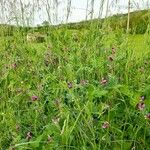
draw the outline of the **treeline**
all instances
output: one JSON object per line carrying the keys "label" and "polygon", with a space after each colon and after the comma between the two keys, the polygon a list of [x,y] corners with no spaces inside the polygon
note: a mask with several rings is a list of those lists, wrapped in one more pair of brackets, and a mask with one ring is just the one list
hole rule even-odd
{"label": "treeline", "polygon": [[[84,28],[89,29],[91,24],[97,24],[101,28],[106,21],[107,26],[108,26],[114,30],[121,29],[125,32],[126,32],[127,26],[127,19],[128,15],[126,14],[119,14],[106,18],[108,19],[100,19],[102,20],[95,19],[91,21],[85,21],[78,23],[71,23],[66,25],[69,29],[77,29],[79,30]],[[130,33],[133,34],[133,33],[138,34],[144,34],[147,30],[150,23],[150,11],[148,10],[143,10],[139,11],[131,12],[130,17]],[[61,26],[65,26],[65,25],[61,25]]]}
{"label": "treeline", "polygon": [[[138,34],[144,34],[147,30],[150,23],[150,11],[148,10],[143,10],[139,11],[131,12],[130,17],[130,33],[133,34],[133,33]],[[114,16],[109,18],[110,22],[110,24],[111,28],[115,30],[116,29],[124,29],[122,30],[126,31],[127,25],[127,14],[123,14],[125,15],[114,15]]]}
{"label": "treeline", "polygon": [[[101,29],[104,23],[108,25],[107,26],[113,30],[116,30],[121,29],[125,32],[126,32],[127,24],[127,14],[119,14],[107,18],[105,19],[95,19],[87,21],[83,21],[78,23],[72,23],[57,25],[56,26],[50,25],[43,25],[36,27],[18,27],[11,25],[0,25],[0,36],[11,36],[17,31],[22,31],[23,33],[32,32],[38,32],[47,33],[52,30],[55,29],[66,28],[72,30],[77,30],[88,29],[92,26],[90,25],[96,24]],[[133,34],[133,33],[138,34],[144,34],[147,30],[150,23],[150,11],[148,10],[143,10],[139,11],[131,12],[130,17],[130,33]]]}

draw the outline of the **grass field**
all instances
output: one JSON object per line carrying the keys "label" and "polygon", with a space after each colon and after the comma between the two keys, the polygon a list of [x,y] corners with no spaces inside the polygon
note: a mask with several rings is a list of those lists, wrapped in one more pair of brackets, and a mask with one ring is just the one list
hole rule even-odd
{"label": "grass field", "polygon": [[25,38],[21,33],[17,32],[11,37],[0,37],[0,118],[0,146],[1,150],[25,150],[29,149],[36,150],[125,150],[150,150],[150,55],[150,42],[148,33],[139,35],[128,35],[118,31],[113,31],[106,29],[92,28],[82,32],[78,31],[75,35],[72,30],[63,29],[51,31],[51,34],[44,43],[30,43],[26,42]]}

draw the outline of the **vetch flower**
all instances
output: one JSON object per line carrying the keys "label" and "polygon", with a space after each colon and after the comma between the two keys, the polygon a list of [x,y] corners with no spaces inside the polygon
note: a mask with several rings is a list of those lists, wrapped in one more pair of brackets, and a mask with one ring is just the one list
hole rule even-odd
{"label": "vetch flower", "polygon": [[146,105],[142,102],[141,102],[137,104],[137,108],[142,111],[143,109],[144,111],[145,106]]}
{"label": "vetch flower", "polygon": [[145,119],[150,119],[150,113],[148,113],[145,117]]}
{"label": "vetch flower", "polygon": [[145,96],[141,96],[140,99],[143,101],[145,98]]}
{"label": "vetch flower", "polygon": [[31,97],[32,101],[34,101],[38,100],[38,96],[34,95]]}
{"label": "vetch flower", "polygon": [[82,84],[83,86],[88,84],[90,82],[87,80],[81,80],[80,82],[81,86]]}
{"label": "vetch flower", "polygon": [[99,82],[104,85],[107,83],[107,80],[103,78],[101,78],[103,79]]}
{"label": "vetch flower", "polygon": [[73,86],[72,82],[68,82],[67,84],[69,89],[70,87],[70,90]]}
{"label": "vetch flower", "polygon": [[12,64],[12,68],[16,69],[17,65],[18,64],[14,63]]}
{"label": "vetch flower", "polygon": [[112,51],[112,53],[115,54],[116,52],[116,50],[113,46]]}
{"label": "vetch flower", "polygon": [[113,61],[114,60],[112,56],[109,56],[108,59],[109,61]]}
{"label": "vetch flower", "polygon": [[105,121],[102,126],[103,129],[109,128],[109,123],[106,121]]}

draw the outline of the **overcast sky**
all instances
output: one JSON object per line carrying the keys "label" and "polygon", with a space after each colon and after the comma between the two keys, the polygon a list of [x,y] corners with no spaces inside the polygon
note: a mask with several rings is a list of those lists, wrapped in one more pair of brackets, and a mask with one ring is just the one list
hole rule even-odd
{"label": "overcast sky", "polygon": [[[52,20],[51,24],[56,24],[70,22],[76,22],[80,21],[85,20],[86,16],[86,14],[87,0],[72,0],[71,3],[71,11],[69,16],[68,21],[66,21],[67,5],[67,0],[58,0],[59,3],[58,8],[58,18],[56,21],[55,13],[55,9],[53,9],[53,4],[51,3],[51,9],[48,9],[51,15]],[[22,0],[25,8],[26,4],[27,6],[24,11],[25,16],[29,16],[31,19],[31,21],[30,25],[34,25],[40,24],[44,21],[47,20],[48,22],[48,16],[46,10],[46,3],[45,5],[46,0],[26,0]],[[8,23],[8,19],[10,24],[15,24],[16,19],[14,18],[20,18],[18,19],[20,22],[21,14],[21,10],[20,3],[19,5],[20,0],[7,0],[6,3],[6,9],[5,11],[4,6],[0,5],[0,23]],[[112,15],[118,13],[127,13],[128,0],[113,0],[109,0],[109,5],[108,15]],[[147,4],[150,5],[150,0],[131,0],[132,7],[131,11],[136,10],[142,9],[146,8]],[[99,13],[100,4],[101,0],[95,0],[94,3],[94,11],[93,18],[97,18]],[[107,2],[108,0],[104,0],[105,2],[103,8],[102,18],[106,16],[106,10]],[[41,9],[34,9],[35,12],[33,14],[33,5],[37,5],[37,1],[38,1],[39,7]],[[52,2],[54,1],[52,0],[48,0],[48,2]],[[1,2],[5,2],[5,0],[0,0]],[[88,19],[90,19],[90,15],[89,13]],[[116,2],[117,1],[117,4],[112,2]],[[14,8],[13,4],[14,5],[16,6]],[[87,9],[90,10],[90,7]],[[89,4],[90,2],[90,0],[89,0]],[[13,3],[16,2],[16,4]],[[30,15],[32,14],[33,16]]]}
{"label": "overcast sky", "polygon": [[[69,17],[68,22],[76,22],[80,21],[85,20],[86,12],[87,1],[85,0],[72,0],[71,5],[71,12]],[[118,0],[118,3],[113,4],[112,1],[113,0],[109,0],[109,14],[107,15],[110,15],[118,13],[127,13],[128,0]],[[66,0],[58,0],[60,1],[59,8],[58,22],[56,23],[65,23],[66,19]],[[150,0],[131,0],[132,4],[132,8],[131,10],[143,9],[147,4],[148,3],[150,3]],[[43,13],[42,11],[38,13],[36,18],[34,24],[40,24],[42,21],[47,20],[46,17],[46,15],[42,15],[46,13],[43,9]],[[100,0],[95,0],[94,7],[94,18],[97,18],[99,13],[100,4]],[[106,2],[104,5],[104,8],[102,16],[105,17],[106,13]],[[89,17],[90,19],[90,16]]]}

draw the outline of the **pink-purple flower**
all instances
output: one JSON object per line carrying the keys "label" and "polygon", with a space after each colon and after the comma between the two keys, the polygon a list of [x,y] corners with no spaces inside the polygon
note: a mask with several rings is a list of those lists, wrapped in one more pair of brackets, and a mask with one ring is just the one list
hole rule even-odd
{"label": "pink-purple flower", "polygon": [[150,119],[150,113],[146,114],[148,115],[145,115],[145,119]]}
{"label": "pink-purple flower", "polygon": [[145,96],[141,96],[140,99],[143,101],[145,98]]}
{"label": "pink-purple flower", "polygon": [[16,69],[17,65],[18,64],[14,63],[12,64],[12,68]]}
{"label": "pink-purple flower", "polygon": [[146,105],[142,102],[140,102],[137,104],[137,108],[142,111],[143,109],[144,111],[145,106]]}
{"label": "pink-purple flower", "polygon": [[80,82],[81,86],[82,84],[83,86],[88,84],[90,82],[87,80],[81,80]]}
{"label": "pink-purple flower", "polygon": [[105,129],[109,128],[109,124],[106,120],[102,125],[102,128]]}
{"label": "pink-purple flower", "polygon": [[114,60],[112,56],[109,56],[108,59],[109,61],[113,61]]}
{"label": "pink-purple flower", "polygon": [[116,50],[113,46],[112,51],[112,53],[115,54],[116,52]]}
{"label": "pink-purple flower", "polygon": [[34,95],[32,96],[31,97],[32,101],[34,101],[38,100],[38,96]]}
{"label": "pink-purple flower", "polygon": [[73,88],[73,86],[72,82],[68,82],[67,84],[69,89]]}
{"label": "pink-purple flower", "polygon": [[103,78],[101,78],[103,79],[99,82],[104,85],[107,83],[107,80]]}

